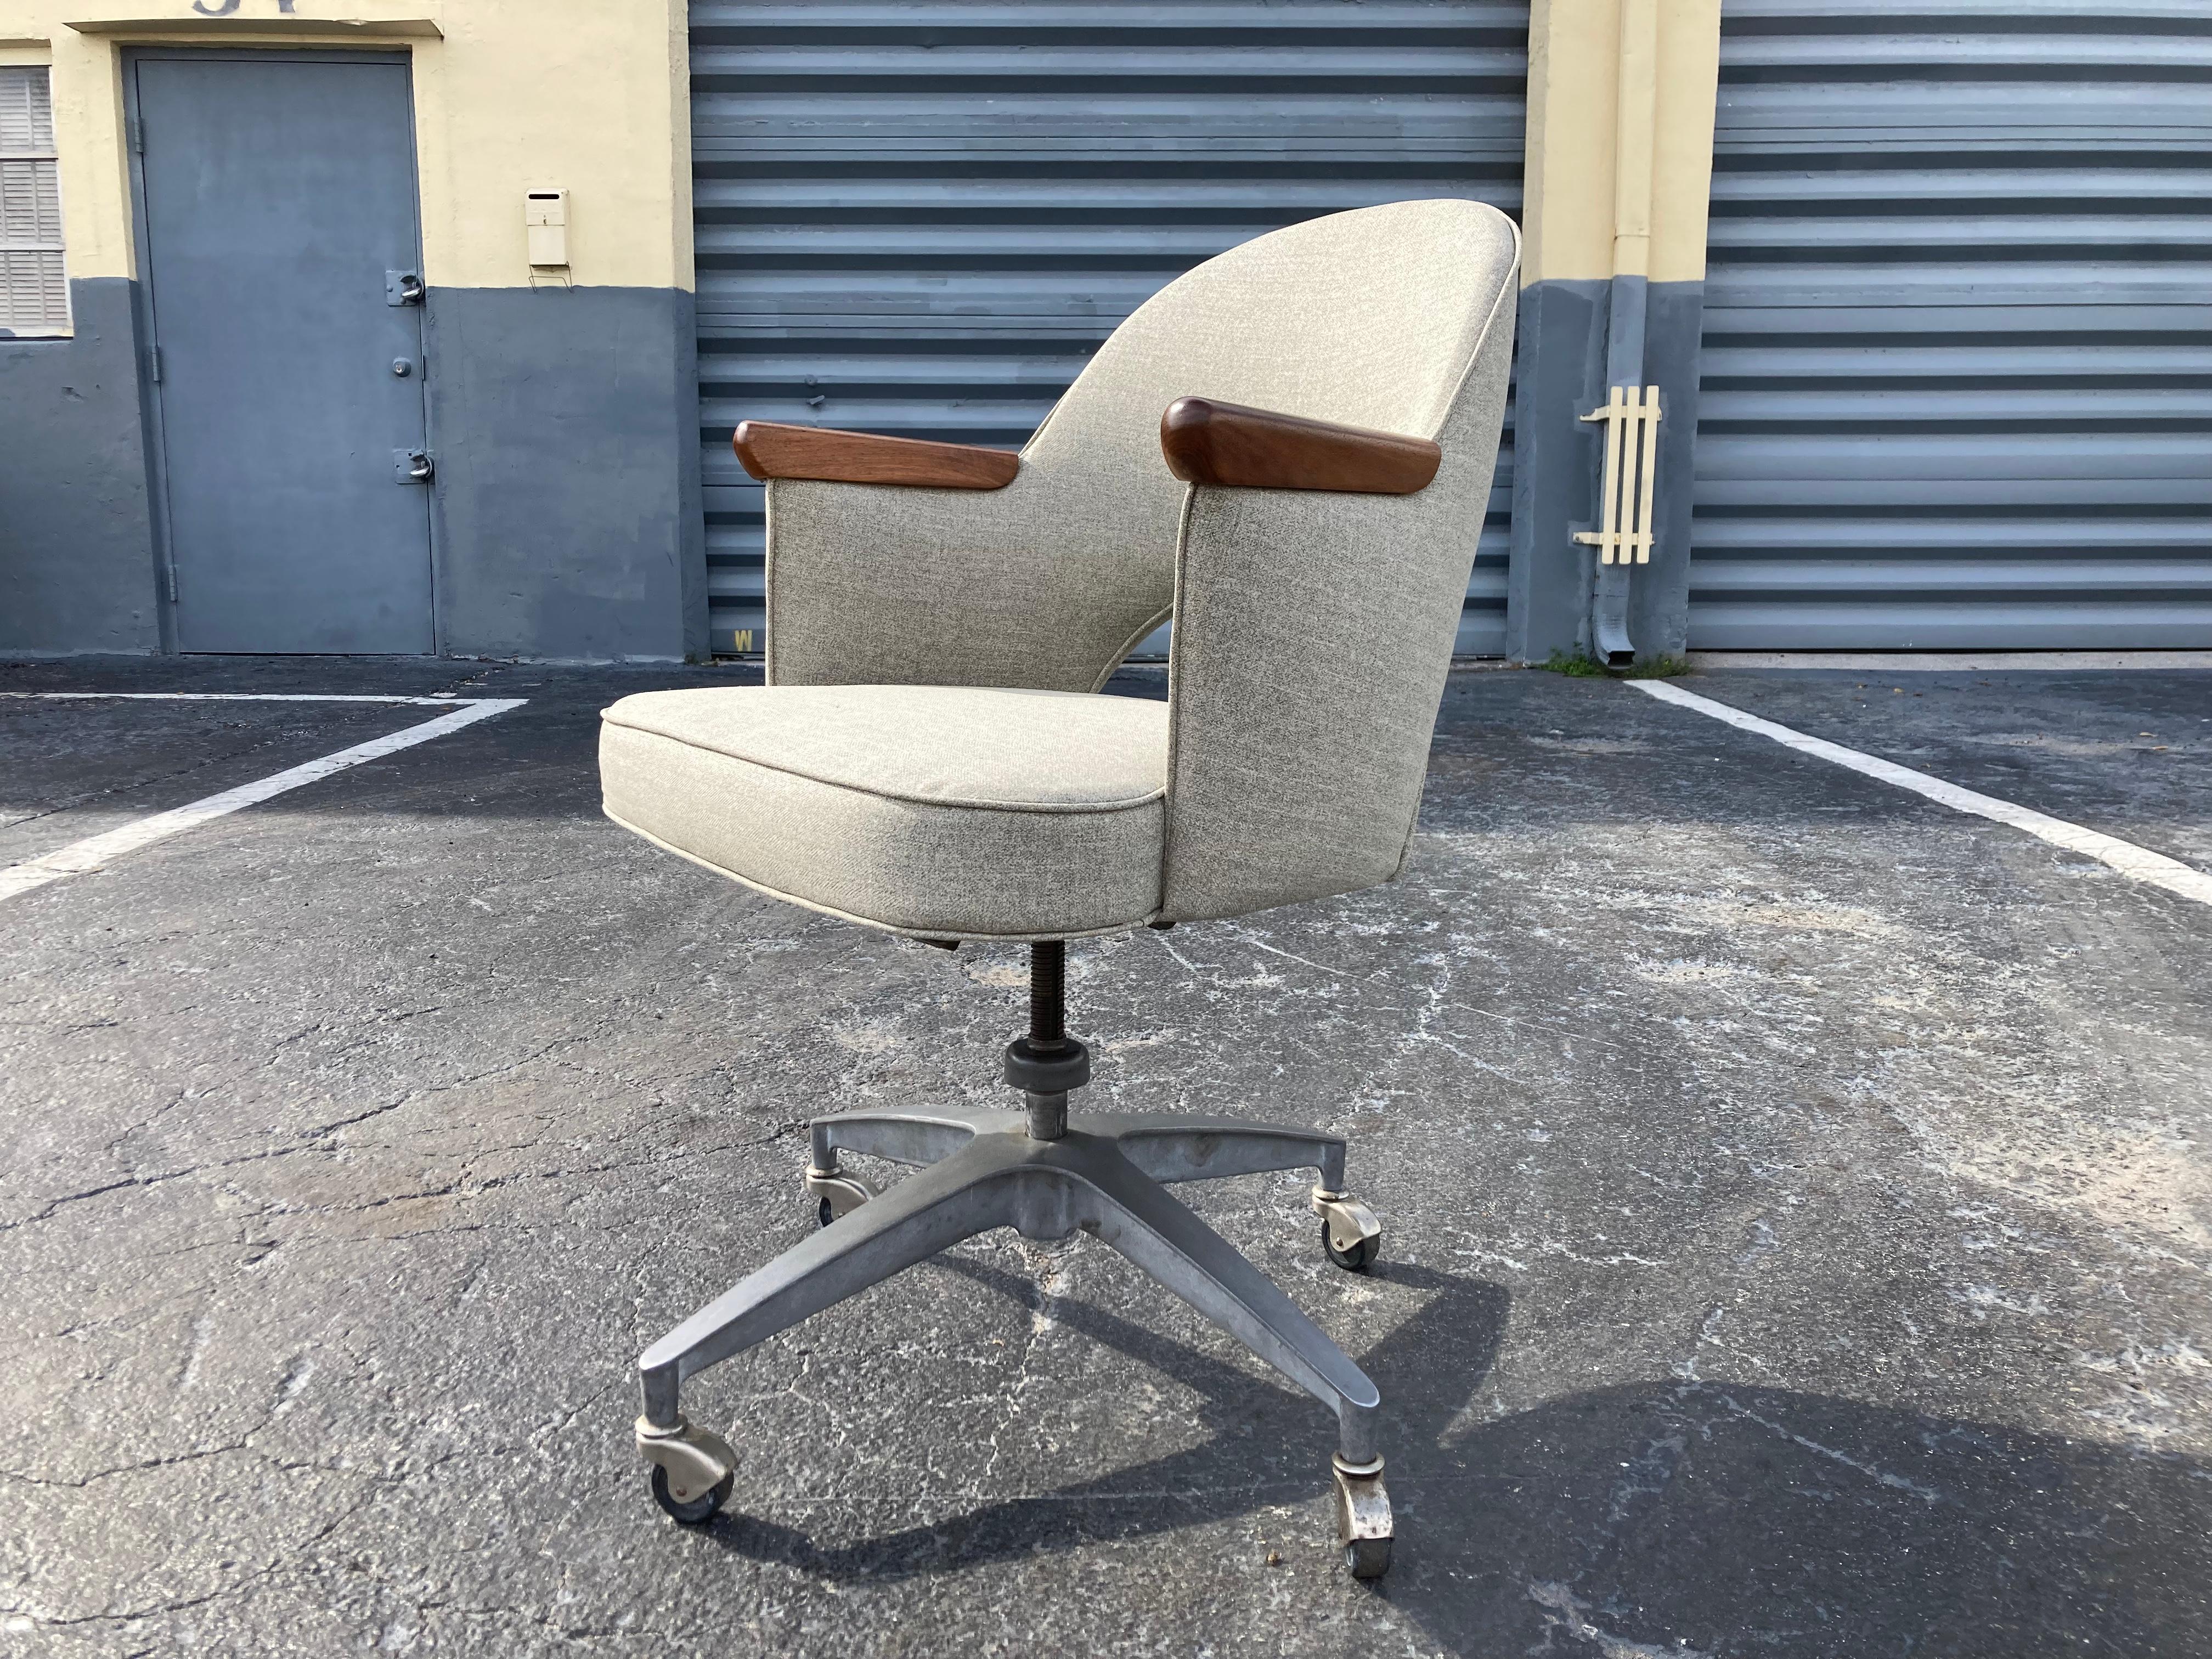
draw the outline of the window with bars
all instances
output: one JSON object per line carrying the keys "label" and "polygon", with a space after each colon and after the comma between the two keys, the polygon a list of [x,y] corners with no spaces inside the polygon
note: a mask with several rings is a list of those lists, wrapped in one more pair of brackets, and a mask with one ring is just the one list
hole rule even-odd
{"label": "window with bars", "polygon": [[0,66],[0,337],[67,332],[70,320],[64,261],[58,175],[48,69],[42,66]]}

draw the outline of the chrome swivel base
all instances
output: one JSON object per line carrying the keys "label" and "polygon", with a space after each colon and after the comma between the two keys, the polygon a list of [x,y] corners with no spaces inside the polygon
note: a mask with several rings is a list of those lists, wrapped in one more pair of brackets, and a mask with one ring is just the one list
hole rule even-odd
{"label": "chrome swivel base", "polygon": [[[1166,1190],[1166,1184],[1306,1168],[1321,1174],[1311,1200],[1330,1260],[1357,1271],[1375,1260],[1382,1229],[1368,1208],[1344,1191],[1345,1141],[1339,1136],[1212,1117],[1067,1113],[1067,1091],[1088,1078],[1088,1051],[1059,1029],[1056,946],[1048,1006],[1033,1016],[1031,1038],[1009,1048],[1008,1077],[1027,1093],[1026,1110],[869,1110],[815,1119],[805,1189],[818,1204],[822,1229],[692,1316],[639,1358],[643,1408],[636,1435],[661,1507],[679,1522],[702,1522],[720,1509],[734,1486],[736,1456],[719,1437],[687,1423],[678,1407],[683,1381],[963,1240],[1004,1226],[1043,1242],[1091,1231],[1335,1412],[1340,1437],[1333,1469],[1339,1538],[1355,1577],[1378,1577],[1389,1565],[1393,1527],[1377,1438],[1379,1396],[1372,1382],[1273,1284]],[[919,1169],[880,1194],[840,1164],[848,1151]]]}
{"label": "chrome swivel base", "polygon": [[[1376,1577],[1388,1565],[1391,1524],[1376,1437],[1379,1397],[1374,1385],[1285,1294],[1165,1188],[1165,1183],[1311,1167],[1322,1174],[1313,1202],[1323,1213],[1323,1241],[1334,1259],[1370,1261],[1381,1229],[1366,1208],[1342,1193],[1345,1144],[1340,1137],[1228,1119],[1080,1114],[1057,1139],[1034,1139],[1024,1111],[862,1111],[815,1120],[806,1188],[830,1215],[828,1224],[684,1322],[641,1356],[640,1450],[675,1492],[662,1505],[680,1520],[705,1520],[730,1491],[735,1465],[718,1440],[686,1425],[677,1403],[681,1382],[966,1238],[1006,1225],[1035,1240],[1060,1240],[1079,1230],[1092,1232],[1336,1412],[1340,1435],[1334,1469],[1340,1538],[1355,1574]],[[878,1196],[840,1166],[841,1151],[924,1168]]]}

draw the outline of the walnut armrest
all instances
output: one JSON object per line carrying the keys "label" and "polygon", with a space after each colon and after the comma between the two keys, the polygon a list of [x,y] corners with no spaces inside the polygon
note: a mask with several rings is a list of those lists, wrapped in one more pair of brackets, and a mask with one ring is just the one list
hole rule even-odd
{"label": "walnut armrest", "polygon": [[1432,481],[1440,465],[1441,448],[1432,441],[1187,396],[1170,404],[1161,420],[1161,445],[1170,472],[1185,482],[1223,486],[1397,495],[1416,494]]}
{"label": "walnut armrest", "polygon": [[737,425],[732,447],[747,472],[757,480],[780,478],[988,490],[1000,489],[1012,481],[1019,468],[1018,454],[1010,451],[749,420]]}

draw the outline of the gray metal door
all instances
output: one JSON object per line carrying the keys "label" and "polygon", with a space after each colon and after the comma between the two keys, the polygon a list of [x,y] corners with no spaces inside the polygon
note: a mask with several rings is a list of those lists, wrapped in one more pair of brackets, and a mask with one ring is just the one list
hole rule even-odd
{"label": "gray metal door", "polygon": [[396,482],[395,454],[424,447],[421,305],[389,303],[387,273],[419,270],[410,87],[404,63],[183,54],[134,59],[149,283],[178,647],[186,652],[426,653],[434,648],[428,489]]}
{"label": "gray metal door", "polygon": [[1949,0],[1933,7],[1808,0],[1725,0],[1697,465],[1689,643],[1711,648],[2212,647],[2212,17],[2205,5],[2148,0]]}
{"label": "gray metal door", "polygon": [[[757,648],[762,612],[763,498],[727,448],[735,421],[750,416],[1010,447],[1024,442],[1097,345],[1146,297],[1198,262],[1253,236],[1316,215],[1393,200],[1456,195],[1521,212],[1528,0],[1006,0],[919,9],[909,3],[775,5],[694,0],[690,9],[703,480],[714,649]],[[1509,430],[1459,641],[1462,653],[1503,653],[1510,488]],[[1316,643],[1326,647],[1333,619],[1315,618]]]}

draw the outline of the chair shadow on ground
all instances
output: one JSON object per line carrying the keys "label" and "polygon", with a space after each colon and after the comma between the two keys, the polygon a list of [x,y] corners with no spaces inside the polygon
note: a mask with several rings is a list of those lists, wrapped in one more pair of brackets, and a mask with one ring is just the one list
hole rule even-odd
{"label": "chair shadow on ground", "polygon": [[[1383,1264],[1376,1277],[1428,1295],[1419,1311],[1361,1358],[1392,1413],[1385,1437],[1400,1535],[1392,1574],[1376,1589],[1442,1648],[1467,1656],[1544,1647],[1610,1655],[2212,1655],[2212,1468],[2203,1462],[1784,1390],[1671,1378],[1560,1395],[1528,1411],[1487,1416],[1478,1396],[1504,1334],[1509,1297],[1498,1285],[1415,1267]],[[826,1548],[798,1529],[726,1513],[706,1534],[730,1551],[843,1582],[904,1577],[1155,1534],[1285,1504],[1303,1504],[1325,1527],[1327,1420],[1304,1395],[1079,1301],[1058,1299],[1058,1322],[1197,1391],[1212,1437],[1202,1443],[1038,1498],[988,1504],[965,1517]],[[1027,1279],[951,1256],[942,1267],[1035,1309],[1038,1292]]]}

